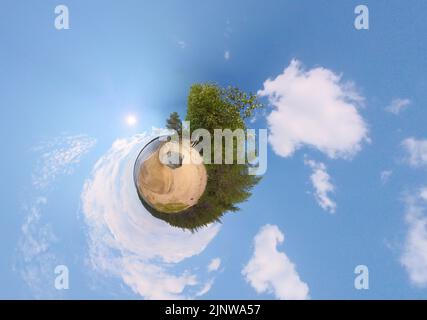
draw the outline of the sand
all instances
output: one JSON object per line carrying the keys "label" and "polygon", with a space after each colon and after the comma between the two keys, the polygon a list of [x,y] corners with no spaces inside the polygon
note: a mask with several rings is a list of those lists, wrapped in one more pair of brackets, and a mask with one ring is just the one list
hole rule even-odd
{"label": "sand", "polygon": [[[167,213],[177,213],[190,207],[196,204],[202,195],[206,187],[207,179],[207,173],[204,164],[184,163],[181,167],[173,169],[168,166],[161,163],[159,156],[160,148],[142,163],[138,178],[140,191],[144,198],[150,206],[159,211]],[[181,150],[182,157],[195,156],[199,156],[196,150],[190,147],[188,150]]]}

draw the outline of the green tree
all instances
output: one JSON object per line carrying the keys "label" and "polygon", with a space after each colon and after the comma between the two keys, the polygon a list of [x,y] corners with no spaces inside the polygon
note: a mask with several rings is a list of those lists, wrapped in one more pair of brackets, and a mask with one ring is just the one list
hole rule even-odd
{"label": "green tree", "polygon": [[[215,221],[221,222],[220,218],[227,212],[235,212],[239,210],[238,204],[247,200],[251,195],[251,190],[260,180],[259,176],[248,175],[249,164],[214,164],[206,165],[208,179],[205,192],[197,204],[178,214],[168,214],[155,211],[150,211],[153,215],[166,221],[173,226],[189,229],[193,231]],[[202,128],[207,129],[213,135],[214,129],[246,129],[245,120],[252,116],[254,110],[262,107],[255,94],[247,93],[233,87],[222,88],[215,84],[197,84],[192,86],[189,93],[188,100],[186,120],[190,122],[191,130]],[[179,116],[174,112],[167,121],[168,127],[176,130],[175,123]]]}
{"label": "green tree", "polygon": [[174,130],[180,135],[181,135],[182,129],[182,123],[179,114],[176,112],[172,112],[169,117],[166,121],[166,127],[169,129]]}
{"label": "green tree", "polygon": [[244,92],[235,87],[222,88],[215,84],[197,84],[192,86],[188,98],[188,102],[186,120],[191,122],[191,129],[204,128],[213,133],[213,129],[226,128],[233,130],[240,128],[246,130],[245,120],[253,115],[254,110],[262,107],[255,94]]}

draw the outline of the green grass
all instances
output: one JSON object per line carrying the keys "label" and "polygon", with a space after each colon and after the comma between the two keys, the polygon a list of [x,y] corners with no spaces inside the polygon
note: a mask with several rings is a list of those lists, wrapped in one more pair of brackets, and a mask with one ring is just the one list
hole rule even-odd
{"label": "green grass", "polygon": [[165,204],[157,203],[156,205],[155,203],[155,208],[160,211],[166,213],[176,213],[184,210],[188,208],[188,205],[187,205],[183,203],[173,203]]}

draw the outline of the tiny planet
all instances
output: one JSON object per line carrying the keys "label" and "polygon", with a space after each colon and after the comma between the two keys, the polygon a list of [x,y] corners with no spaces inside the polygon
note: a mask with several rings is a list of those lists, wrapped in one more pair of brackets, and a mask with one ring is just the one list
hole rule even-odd
{"label": "tiny planet", "polygon": [[206,189],[207,181],[207,172],[201,156],[197,150],[191,146],[190,142],[186,143],[181,141],[173,141],[170,136],[159,136],[151,141],[142,148],[135,162],[134,169],[134,182],[140,199],[145,208],[153,214],[159,213],[166,214],[179,214],[197,204]]}
{"label": "tiny planet", "polygon": [[154,217],[174,227],[196,232],[214,223],[221,223],[225,212],[234,213],[239,211],[238,204],[248,200],[251,196],[253,187],[260,181],[261,177],[249,174],[250,163],[239,164],[237,160],[230,163],[219,163],[203,162],[204,158],[212,160],[215,155],[215,143],[204,136],[192,140],[192,133],[199,129],[203,129],[209,132],[210,136],[215,134],[215,129],[235,129],[247,130],[245,120],[251,117],[254,110],[261,108],[262,104],[258,102],[256,95],[242,91],[235,87],[223,88],[213,83],[192,84],[188,97],[187,111],[185,125],[177,112],[172,112],[166,120],[166,129],[173,131],[158,135],[142,147],[134,163],[133,174],[134,184],[142,207]]}

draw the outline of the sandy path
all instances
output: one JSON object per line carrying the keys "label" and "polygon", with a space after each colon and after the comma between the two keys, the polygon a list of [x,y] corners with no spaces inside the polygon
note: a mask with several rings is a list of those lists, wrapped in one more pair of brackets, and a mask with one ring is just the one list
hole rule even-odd
{"label": "sandy path", "polygon": [[[162,164],[159,158],[159,150],[150,156],[142,165],[139,176],[139,180],[140,190],[147,202],[157,210],[166,212],[175,211],[174,206],[177,212],[195,205],[202,195],[206,187],[207,179],[206,167],[202,164],[183,164],[180,168],[172,169],[166,165]],[[197,150],[191,149],[182,151],[184,157],[188,156]]]}

